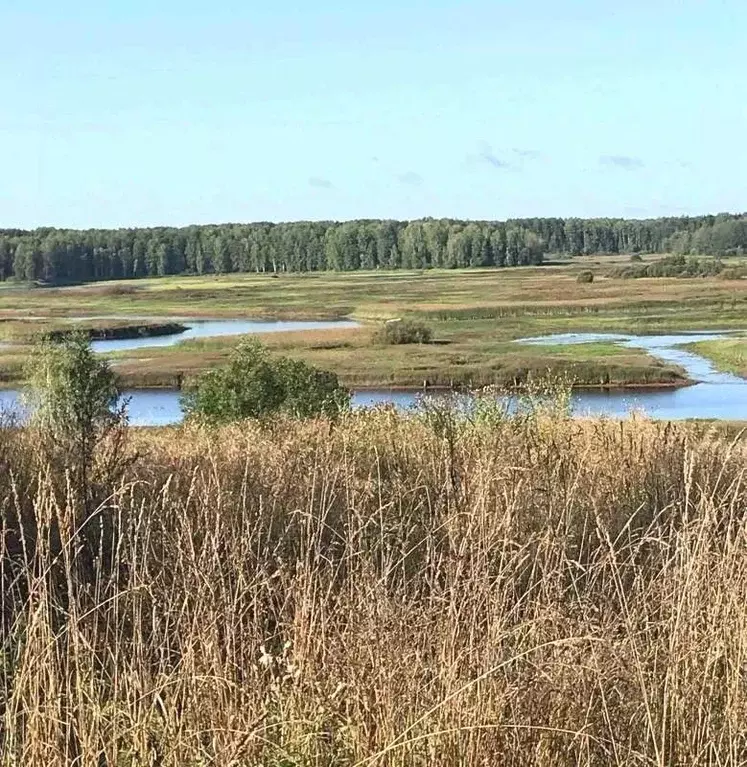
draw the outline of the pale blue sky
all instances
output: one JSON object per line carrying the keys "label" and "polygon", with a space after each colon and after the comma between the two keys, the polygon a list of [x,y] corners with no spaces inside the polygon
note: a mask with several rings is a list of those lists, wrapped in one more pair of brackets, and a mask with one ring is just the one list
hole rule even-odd
{"label": "pale blue sky", "polygon": [[500,219],[523,216],[649,216],[747,210],[747,0],[400,0],[287,2],[156,0],[77,1],[0,0],[0,227],[176,225],[232,221],[441,216]]}

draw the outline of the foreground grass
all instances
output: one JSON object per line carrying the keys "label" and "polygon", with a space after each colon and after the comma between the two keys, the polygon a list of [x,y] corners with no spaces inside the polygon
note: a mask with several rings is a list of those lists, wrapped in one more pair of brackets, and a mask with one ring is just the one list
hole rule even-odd
{"label": "foreground grass", "polygon": [[[580,258],[568,264],[529,268],[410,272],[358,272],[345,274],[263,275],[230,275],[222,277],[177,277],[64,288],[1,291],[0,297],[0,337],[4,326],[21,336],[38,332],[38,322],[23,319],[42,315],[57,328],[74,316],[199,317],[357,318],[367,324],[362,330],[341,334],[296,333],[270,342],[290,354],[334,370],[350,386],[395,386],[508,384],[545,371],[574,376],[581,386],[682,383],[682,370],[658,364],[644,353],[597,345],[592,356],[582,346],[551,350],[517,346],[511,342],[522,337],[569,331],[599,331],[639,333],[745,327],[747,312],[747,280],[697,279],[609,279],[604,276],[621,260],[607,257],[603,259]],[[157,350],[127,353],[118,357],[125,386],[168,385],[223,360],[230,341],[224,339]],[[383,320],[407,315],[418,317],[432,326],[438,343],[400,348],[371,345],[371,327]],[[19,365],[0,352],[0,381],[17,382]],[[576,283],[577,271],[591,267],[598,276],[590,286]]]}
{"label": "foreground grass", "polygon": [[0,750],[3,765],[204,765],[329,766],[596,765],[743,764],[747,758],[747,539],[745,529],[747,447],[701,426],[576,421],[548,413],[508,421],[491,412],[472,424],[441,410],[417,421],[389,412],[357,414],[341,422],[247,424],[215,432],[185,429],[133,433],[140,460],[98,491],[101,504],[92,523],[77,531],[63,467],[42,461],[34,432],[0,430],[0,503],[2,507],[2,663],[0,667]]}

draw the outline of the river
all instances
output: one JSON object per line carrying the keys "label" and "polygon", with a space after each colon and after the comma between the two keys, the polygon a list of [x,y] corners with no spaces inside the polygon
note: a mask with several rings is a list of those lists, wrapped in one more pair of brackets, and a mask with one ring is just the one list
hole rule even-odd
{"label": "river", "polygon": [[186,330],[180,333],[162,336],[142,337],[131,339],[111,339],[92,341],[92,347],[96,352],[106,353],[156,347],[168,347],[193,339],[232,336],[248,334],[262,334],[282,332],[355,328],[361,326],[357,322],[349,320],[314,321],[213,319],[201,320],[174,318],[169,317],[168,321],[180,323],[186,325]]}
{"label": "river", "polygon": [[[572,393],[571,403],[574,414],[581,416],[602,416],[621,418],[636,410],[654,419],[673,420],[690,419],[747,420],[747,380],[717,371],[705,358],[678,347],[697,340],[714,340],[727,337],[721,333],[692,333],[676,335],[642,336],[601,334],[568,334],[522,339],[517,342],[531,345],[612,342],[634,348],[641,348],[661,360],[682,366],[694,384],[686,387],[609,390],[577,390]],[[93,343],[97,351],[106,352],[170,345],[192,338],[311,329],[318,330],[357,326],[351,321],[309,322],[264,322],[237,320],[210,320],[206,321],[189,321],[188,330],[178,335],[150,338],[97,341]],[[134,425],[160,426],[178,423],[182,418],[178,390],[133,390],[123,393],[127,399],[130,422]],[[414,408],[421,396],[438,397],[437,393],[423,394],[382,389],[353,392],[353,407],[369,407],[390,403],[401,409]],[[0,409],[19,409],[20,396],[17,390],[0,391]]]}

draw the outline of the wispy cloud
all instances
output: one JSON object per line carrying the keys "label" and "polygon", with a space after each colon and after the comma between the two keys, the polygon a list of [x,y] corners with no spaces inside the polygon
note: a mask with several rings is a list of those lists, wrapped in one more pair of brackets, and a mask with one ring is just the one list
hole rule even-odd
{"label": "wispy cloud", "polygon": [[397,175],[397,180],[402,184],[412,186],[418,186],[422,185],[424,180],[422,176],[418,173],[411,171],[410,171]]}
{"label": "wispy cloud", "polygon": [[645,167],[645,164],[641,158],[632,156],[622,155],[604,155],[599,158],[600,164],[606,167],[616,168],[630,171],[639,170]]}
{"label": "wispy cloud", "polygon": [[511,163],[505,160],[494,153],[491,146],[487,142],[482,142],[478,154],[478,159],[482,162],[498,170],[508,170],[512,168]]}
{"label": "wispy cloud", "polygon": [[514,148],[512,150],[512,154],[521,160],[537,160],[543,158],[543,153],[538,150],[532,149],[526,149]]}
{"label": "wispy cloud", "polygon": [[330,180],[322,177],[313,176],[308,179],[309,185],[315,188],[324,189],[334,189],[334,184]]}
{"label": "wispy cloud", "polygon": [[487,141],[481,141],[478,146],[478,152],[467,155],[467,161],[470,166],[481,165],[500,171],[522,171],[530,161],[540,160],[544,155],[538,150],[527,148],[515,148],[496,151]]}

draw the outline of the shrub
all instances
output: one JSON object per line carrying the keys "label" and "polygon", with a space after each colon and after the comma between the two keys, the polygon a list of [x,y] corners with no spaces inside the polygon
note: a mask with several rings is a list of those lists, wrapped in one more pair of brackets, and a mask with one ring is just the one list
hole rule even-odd
{"label": "shrub", "polygon": [[394,320],[386,323],[378,332],[375,336],[375,341],[390,345],[409,344],[420,343],[418,344],[430,343],[432,339],[432,330],[423,323],[412,320]]}
{"label": "shrub", "polygon": [[577,282],[583,284],[588,284],[593,283],[594,279],[594,273],[590,270],[585,270],[578,273],[576,280]]}
{"label": "shrub", "polygon": [[634,253],[636,254],[631,255],[630,260],[630,262],[635,263],[641,263],[643,260],[640,254]]}
{"label": "shrub", "polygon": [[[110,566],[112,550],[108,543],[114,523],[109,502],[111,487],[136,460],[136,454],[130,450],[125,403],[121,402],[115,375],[105,357],[94,354],[86,333],[79,331],[57,340],[46,338],[37,343],[27,369],[28,384],[25,398],[30,410],[30,432],[35,454],[43,472],[54,478],[49,486],[58,504],[68,510],[53,520],[49,551],[56,556],[61,555],[60,541],[64,530],[77,530],[80,536],[78,547],[67,554],[78,576],[90,584],[97,569]],[[26,546],[33,546],[38,537],[32,520],[25,518],[15,532]]]}
{"label": "shrub", "polygon": [[87,333],[80,330],[58,338],[43,338],[34,349],[27,370],[28,385],[25,397],[32,411],[32,423],[50,443],[57,454],[64,454],[67,462],[83,473],[82,482],[91,465],[98,443],[113,430],[127,424],[124,406],[118,404],[120,395],[115,376],[106,359],[93,353]]}
{"label": "shrub", "polygon": [[724,264],[720,259],[712,258],[700,259],[679,254],[665,257],[657,261],[646,264],[642,263],[632,266],[622,267],[613,271],[610,276],[626,279],[631,279],[651,277],[672,277],[677,278],[700,277],[707,277],[719,275],[725,268]]}
{"label": "shrub", "polygon": [[302,418],[318,415],[334,416],[349,406],[350,394],[339,382],[334,373],[317,369],[302,361],[285,358],[271,358],[267,349],[256,340],[240,344],[234,351],[227,366],[203,373],[182,397],[182,405],[188,417],[195,417],[213,423],[225,423],[238,420],[263,417],[272,413],[281,412]]}
{"label": "shrub", "polygon": [[103,296],[122,296],[136,294],[140,289],[134,285],[117,283],[116,284],[106,285],[88,290],[88,293]]}
{"label": "shrub", "polygon": [[719,274],[719,278],[725,280],[739,280],[744,278],[747,273],[746,271],[737,267],[730,267],[725,269]]}

